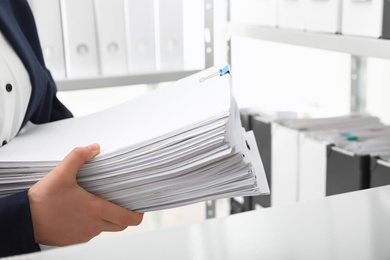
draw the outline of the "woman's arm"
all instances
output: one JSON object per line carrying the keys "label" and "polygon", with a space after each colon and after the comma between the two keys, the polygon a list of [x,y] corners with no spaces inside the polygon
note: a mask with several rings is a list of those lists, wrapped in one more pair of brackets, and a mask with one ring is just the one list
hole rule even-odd
{"label": "woman's arm", "polygon": [[100,150],[99,145],[95,144],[87,147],[82,147],[76,148],[66,156],[66,158],[51,172],[31,188],[28,193],[35,236],[35,241],[40,244],[56,246],[62,246],[85,242],[104,231],[121,231],[130,226],[138,225],[142,220],[144,214],[131,211],[116,205],[92,194],[80,187],[77,183],[76,176],[81,167],[89,160],[98,154]]}
{"label": "woman's arm", "polygon": [[41,250],[35,241],[34,234],[27,191],[25,191],[0,199],[0,257],[28,253]]}
{"label": "woman's arm", "polygon": [[38,244],[57,246],[62,246],[86,242],[104,231],[123,231],[126,227],[140,224],[144,214],[131,211],[114,204],[94,195],[81,188],[77,183],[76,178],[78,172],[85,163],[100,152],[100,145],[94,144],[87,147],[76,148],[67,155],[51,172],[25,192],[19,193],[0,200],[0,257],[34,252],[39,250]]}

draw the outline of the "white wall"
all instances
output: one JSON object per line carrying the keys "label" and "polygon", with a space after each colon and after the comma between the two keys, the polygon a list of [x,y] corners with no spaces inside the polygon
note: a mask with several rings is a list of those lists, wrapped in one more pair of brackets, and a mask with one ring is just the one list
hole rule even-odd
{"label": "white wall", "polygon": [[349,74],[350,56],[346,54],[314,49],[309,48],[240,37],[232,37],[232,63],[233,89],[240,107],[255,106],[286,106],[286,104],[299,110],[310,107],[330,115],[346,113],[350,110],[350,78]]}
{"label": "white wall", "polygon": [[366,94],[367,101],[367,112],[368,112],[376,116],[380,117],[383,122],[390,125],[390,66],[390,61],[382,59],[372,58],[367,58],[367,96]]}

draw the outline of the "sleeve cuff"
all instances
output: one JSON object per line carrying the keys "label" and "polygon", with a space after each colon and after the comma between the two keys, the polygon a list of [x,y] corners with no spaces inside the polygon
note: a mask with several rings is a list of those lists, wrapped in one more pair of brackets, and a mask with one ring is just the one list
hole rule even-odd
{"label": "sleeve cuff", "polygon": [[0,257],[16,255],[40,251],[39,245],[35,243],[34,233],[33,228],[29,202],[27,192],[25,191],[0,199]]}

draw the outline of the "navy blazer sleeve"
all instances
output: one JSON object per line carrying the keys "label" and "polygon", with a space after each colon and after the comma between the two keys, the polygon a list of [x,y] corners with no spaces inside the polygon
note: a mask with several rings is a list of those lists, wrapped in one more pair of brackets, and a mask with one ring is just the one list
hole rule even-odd
{"label": "navy blazer sleeve", "polygon": [[[31,96],[26,114],[24,120],[23,125],[30,121],[36,124],[44,123],[71,117],[72,115],[68,109],[57,99],[56,94],[57,91],[55,83],[49,71],[46,69],[33,15],[26,0],[0,0],[0,29],[4,35],[13,47],[23,63],[29,74],[32,88]],[[39,246],[35,243],[29,203],[27,192],[22,192],[9,197],[0,199],[0,257],[4,256],[20,254],[32,252],[39,250]]]}
{"label": "navy blazer sleeve", "polygon": [[39,250],[39,246],[35,242],[29,204],[27,196],[27,192],[23,192],[4,198],[0,199],[0,257],[15,255],[37,251]]}

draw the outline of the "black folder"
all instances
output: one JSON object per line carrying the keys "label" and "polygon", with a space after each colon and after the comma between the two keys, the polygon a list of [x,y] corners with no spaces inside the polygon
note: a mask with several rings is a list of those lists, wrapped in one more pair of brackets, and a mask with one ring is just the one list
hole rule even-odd
{"label": "black folder", "polygon": [[384,161],[377,157],[372,157],[370,161],[371,165],[370,170],[370,181],[369,186],[372,187],[378,187],[386,185],[390,185],[390,165],[389,163]]}
{"label": "black folder", "polygon": [[[262,119],[262,117],[256,112],[254,110],[242,109],[240,112],[240,117],[242,126],[244,127],[246,131],[252,130],[255,136],[257,145],[261,159],[262,159],[263,165],[265,171],[269,186],[270,188],[271,182],[271,122]],[[244,202],[243,204],[232,198],[230,202],[231,210],[231,214],[252,210],[256,209],[256,205],[260,205],[262,207],[271,207],[271,199],[270,195],[262,195],[260,196],[256,196],[244,197]]]}
{"label": "black folder", "polygon": [[242,203],[235,199],[236,198],[231,198],[230,201],[230,214],[234,214],[244,212],[251,210],[250,203],[249,205],[250,201],[248,198],[249,197],[244,197],[244,202]]}
{"label": "black folder", "polygon": [[349,152],[332,145],[328,145],[326,180],[326,196],[349,192],[369,188],[370,162],[370,155],[360,155]]}
{"label": "black folder", "polygon": [[247,109],[240,109],[240,118],[242,127],[246,130],[244,131],[248,131],[252,129],[251,122],[251,120],[252,112]]}
{"label": "black folder", "polygon": [[[261,116],[257,115],[253,115],[250,119],[250,123],[253,132],[255,136],[257,145],[266,175],[269,186],[271,188],[271,144],[272,146],[271,139],[271,127],[273,123],[268,120],[264,120]],[[261,196],[257,196],[249,197],[250,202],[249,203],[251,209],[255,209],[256,205],[260,205],[262,207],[271,207],[271,195],[263,195]]]}
{"label": "black folder", "polygon": [[390,3],[388,0],[384,0],[383,17],[382,34],[382,38],[386,39],[390,39]]}
{"label": "black folder", "polygon": [[[243,212],[248,211],[253,209],[250,197],[243,197],[243,203],[234,198],[230,198],[230,214],[234,214]],[[242,127],[247,131],[248,131],[252,130],[251,121],[252,112],[249,110],[245,109],[241,109],[240,112],[240,118]],[[256,135],[255,138],[257,139]]]}

